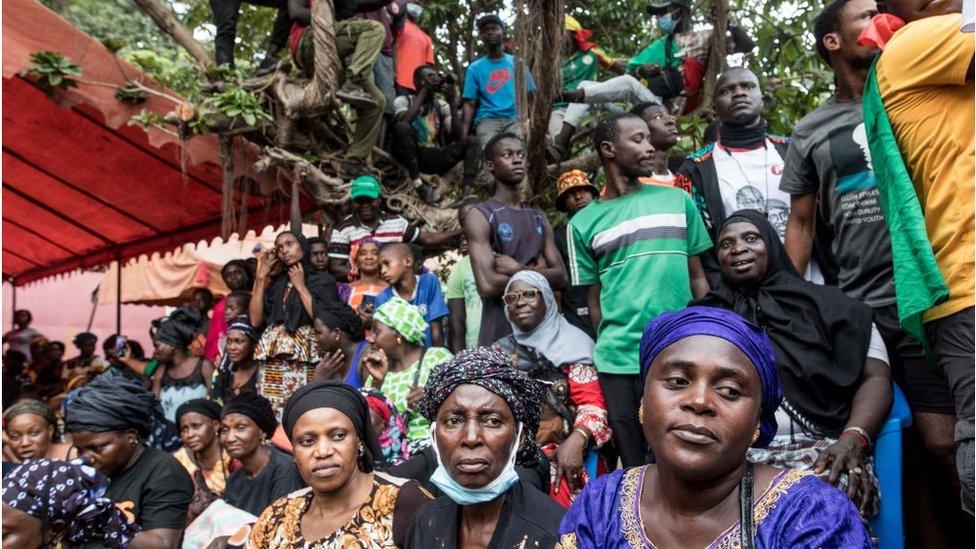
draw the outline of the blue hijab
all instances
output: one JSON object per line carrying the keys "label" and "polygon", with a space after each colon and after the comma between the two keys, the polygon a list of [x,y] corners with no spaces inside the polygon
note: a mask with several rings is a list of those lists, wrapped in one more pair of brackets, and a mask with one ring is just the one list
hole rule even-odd
{"label": "blue hijab", "polygon": [[665,348],[685,338],[702,335],[717,337],[732,343],[748,357],[756,369],[761,383],[760,437],[753,446],[761,448],[769,444],[778,429],[775,414],[783,398],[783,393],[776,367],[774,351],[766,334],[759,328],[749,323],[736,313],[723,309],[693,305],[680,311],[663,313],[651,321],[645,329],[639,346],[640,368],[640,378],[642,386],[654,360]]}

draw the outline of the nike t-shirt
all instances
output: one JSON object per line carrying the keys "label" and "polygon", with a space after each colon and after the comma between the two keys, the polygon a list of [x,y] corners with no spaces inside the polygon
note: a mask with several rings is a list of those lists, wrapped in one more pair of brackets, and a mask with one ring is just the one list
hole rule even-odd
{"label": "nike t-shirt", "polygon": [[[477,108],[473,122],[476,126],[483,119],[497,118],[512,120],[516,119],[516,98],[515,65],[514,56],[505,53],[503,58],[495,60],[483,56],[471,63],[466,72],[462,95],[463,99],[477,101]],[[535,92],[535,84],[530,72],[526,70],[526,89],[530,92]]]}

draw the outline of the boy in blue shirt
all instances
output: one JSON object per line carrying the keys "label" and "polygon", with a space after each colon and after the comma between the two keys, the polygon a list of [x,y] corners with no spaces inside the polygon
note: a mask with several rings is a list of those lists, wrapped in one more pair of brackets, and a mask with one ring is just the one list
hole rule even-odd
{"label": "boy in blue shirt", "polygon": [[[473,125],[476,134],[482,146],[495,135],[507,131],[518,133],[516,102],[515,63],[514,57],[504,51],[506,26],[497,15],[491,14],[480,18],[476,24],[482,42],[488,53],[472,62],[467,69],[462,94],[462,112],[461,139],[467,137]],[[530,73],[525,70],[526,88],[529,93],[535,92],[535,84]]]}
{"label": "boy in blue shirt", "polygon": [[440,347],[445,346],[440,320],[450,314],[443,296],[439,279],[433,273],[423,273],[418,275],[414,273],[414,256],[409,246],[402,243],[389,243],[381,249],[379,259],[382,279],[390,285],[376,296],[375,308],[378,308],[394,297],[399,297],[420,309],[428,325],[424,343],[425,347],[435,346]]}

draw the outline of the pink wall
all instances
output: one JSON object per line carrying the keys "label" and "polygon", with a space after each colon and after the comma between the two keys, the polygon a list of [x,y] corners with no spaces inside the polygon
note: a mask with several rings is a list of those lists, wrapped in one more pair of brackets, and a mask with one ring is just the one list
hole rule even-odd
{"label": "pink wall", "polygon": [[[71,344],[74,335],[85,330],[93,307],[91,295],[102,279],[102,273],[82,272],[47,280],[16,289],[16,308],[30,310],[33,316],[32,326],[50,339],[63,341],[67,346],[66,359],[78,354]],[[122,333],[141,344],[149,356],[152,352],[148,331],[151,320],[165,315],[163,307],[135,305],[122,305]],[[99,355],[103,340],[116,332],[115,304],[97,305],[91,331],[99,337]],[[2,329],[4,333],[12,328],[12,285],[3,282],[2,302]]]}

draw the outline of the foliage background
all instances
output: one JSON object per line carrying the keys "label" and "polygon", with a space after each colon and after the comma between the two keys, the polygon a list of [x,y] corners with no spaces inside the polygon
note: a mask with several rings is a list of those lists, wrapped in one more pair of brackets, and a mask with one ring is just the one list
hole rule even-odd
{"label": "foliage background", "polygon": [[[832,74],[817,56],[810,31],[813,19],[822,7],[822,2],[789,0],[730,0],[730,16],[740,22],[759,45],[752,53],[729,57],[729,65],[745,64],[760,75],[766,100],[765,116],[773,133],[787,134],[799,119],[822,103],[831,90]],[[178,92],[193,98],[198,78],[186,55],[129,0],[41,0],[48,6],[91,35],[121,46],[120,54]],[[476,18],[485,12],[498,12],[510,18],[509,2],[502,0],[423,0],[425,11],[420,23],[434,38],[438,62],[460,79],[467,62],[478,55],[478,43],[473,29]],[[566,0],[566,10],[594,32],[594,40],[613,56],[629,57],[660,36],[651,17],[646,14],[646,0]],[[261,58],[274,16],[273,9],[242,4],[238,29],[238,69],[246,71]],[[200,42],[211,48],[214,34],[209,3],[205,0],[160,0],[169,5]],[[688,151],[698,147],[706,122],[701,120],[681,120],[680,125],[686,137],[678,146]],[[697,0],[696,26],[707,25],[706,14],[715,0]]]}

